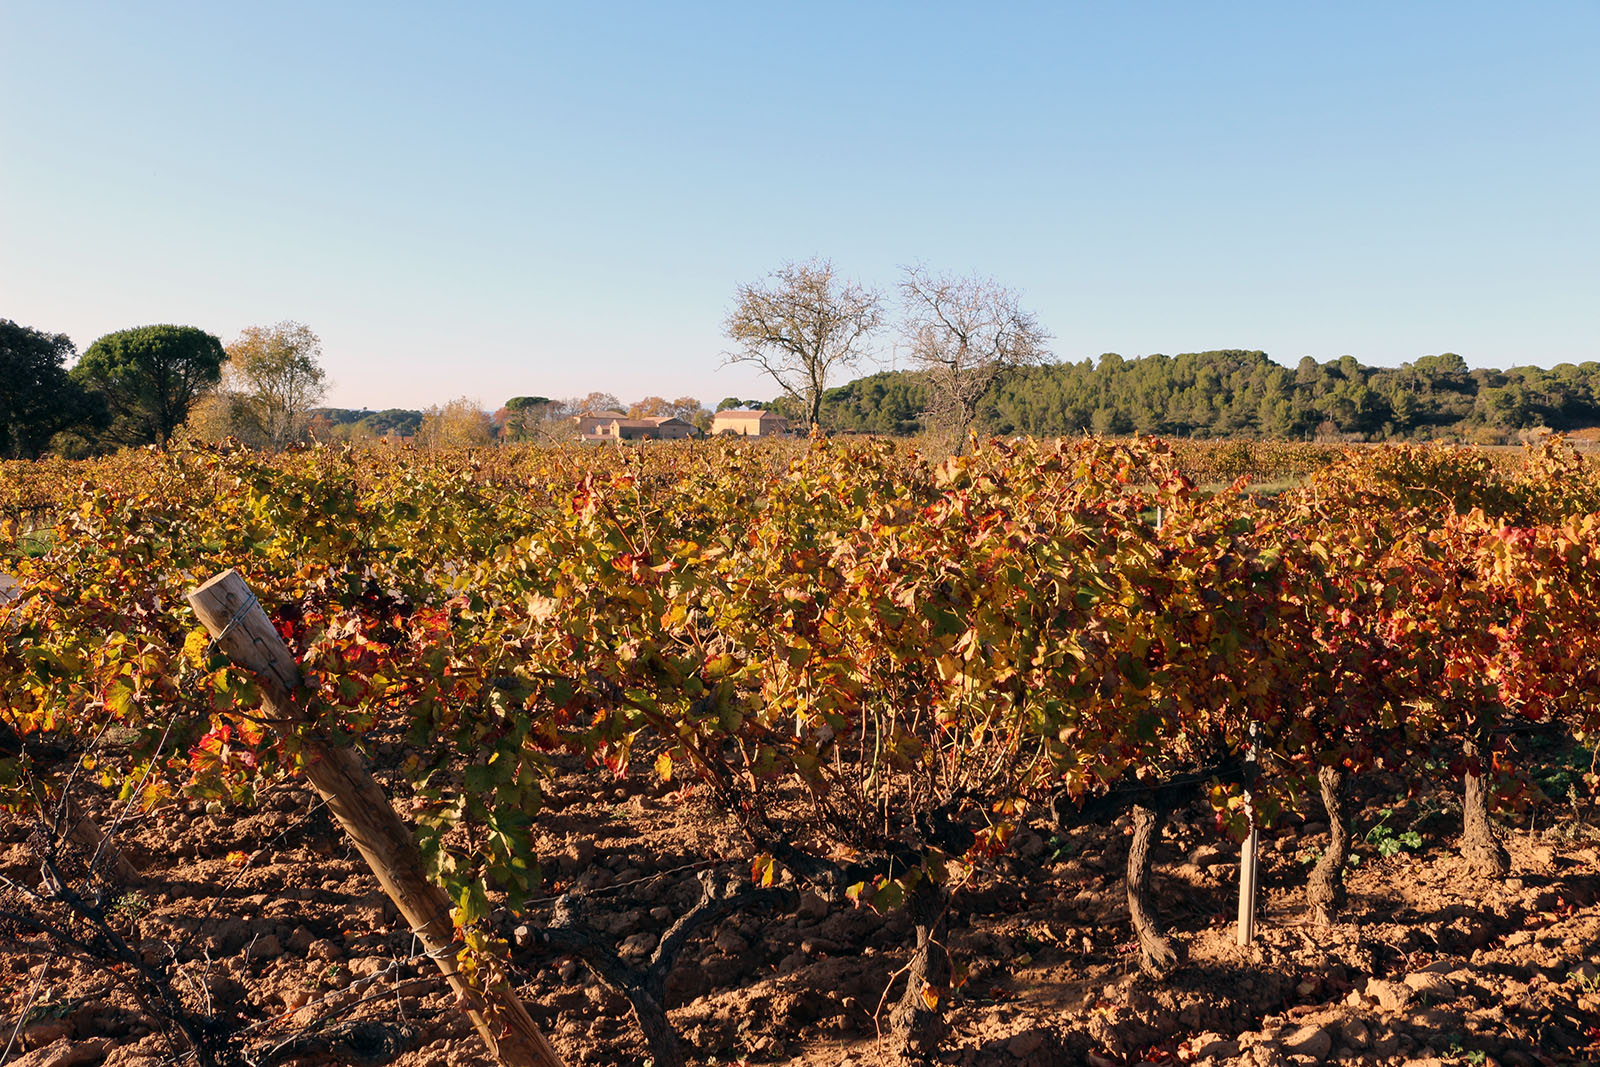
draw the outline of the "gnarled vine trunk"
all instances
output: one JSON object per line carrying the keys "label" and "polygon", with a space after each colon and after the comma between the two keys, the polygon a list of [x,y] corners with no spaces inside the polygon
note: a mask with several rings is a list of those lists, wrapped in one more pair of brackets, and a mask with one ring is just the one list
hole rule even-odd
{"label": "gnarled vine trunk", "polygon": [[1141,969],[1149,976],[1159,979],[1169,976],[1179,965],[1178,953],[1160,925],[1150,888],[1150,877],[1154,846],[1168,812],[1166,806],[1135,804],[1131,811],[1133,834],[1128,856],[1126,881],[1128,905],[1133,927],[1139,941]]}
{"label": "gnarled vine trunk", "polygon": [[1343,872],[1349,853],[1349,829],[1347,775],[1342,767],[1331,766],[1318,769],[1318,782],[1329,825],[1329,845],[1308,878],[1307,895],[1314,923],[1331,924],[1346,900]]}
{"label": "gnarled vine trunk", "polygon": [[[1510,868],[1509,856],[1495,832],[1489,815],[1488,794],[1482,774],[1469,771],[1464,776],[1462,855],[1472,873],[1485,878],[1498,878],[1506,875]],[[1469,759],[1483,759],[1483,745],[1469,740],[1464,747]]]}
{"label": "gnarled vine trunk", "polygon": [[890,1014],[891,1031],[900,1042],[903,1053],[919,1057],[933,1053],[948,1030],[942,1010],[948,997],[952,970],[950,957],[944,943],[949,890],[925,877],[913,889],[905,904],[916,931],[916,948],[909,967],[905,992]]}
{"label": "gnarled vine trunk", "polygon": [[544,954],[569,953],[580,957],[603,986],[629,1000],[655,1067],[684,1067],[688,1060],[665,1010],[667,980],[687,944],[699,930],[729,914],[764,906],[781,905],[788,910],[798,905],[798,894],[786,887],[765,888],[709,871],[700,872],[701,898],[664,933],[651,956],[641,968],[623,959],[613,938],[584,922],[584,899],[569,894],[557,901],[551,926],[527,932],[525,950]]}

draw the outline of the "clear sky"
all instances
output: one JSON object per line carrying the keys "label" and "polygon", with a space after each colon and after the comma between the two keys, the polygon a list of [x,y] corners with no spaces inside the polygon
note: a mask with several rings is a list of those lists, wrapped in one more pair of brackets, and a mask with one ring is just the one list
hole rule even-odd
{"label": "clear sky", "polygon": [[248,325],[299,319],[322,335],[334,405],[419,407],[467,394],[492,408],[514,394],[768,398],[775,390],[749,369],[720,367],[733,291],[790,259],[829,256],[844,274],[889,290],[904,263],[991,276],[1017,290],[1052,334],[1058,358],[1251,347],[1290,365],[1304,355],[1386,364],[1453,350],[1478,367],[1600,359],[1600,3],[1003,3],[609,4],[295,2],[261,4],[2,0],[0,21],[0,317],[71,336],[81,349],[108,331],[157,322],[198,325],[229,341]]}

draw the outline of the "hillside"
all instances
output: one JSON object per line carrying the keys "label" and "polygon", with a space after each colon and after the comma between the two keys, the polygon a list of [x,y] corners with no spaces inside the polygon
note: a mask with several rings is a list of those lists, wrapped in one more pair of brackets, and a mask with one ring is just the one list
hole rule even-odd
{"label": "hillside", "polygon": [[[1541,426],[1565,431],[1600,423],[1600,363],[1560,364],[1552,368],[1472,369],[1455,353],[1423,357],[1395,368],[1365,366],[1349,355],[1322,363],[1306,356],[1291,370],[1258,351],[1224,350],[1126,359],[1112,352],[1094,360],[1027,368],[1002,381],[986,399],[983,414],[990,429],[1004,434],[1137,433],[1195,437],[1255,436],[1360,440],[1453,439],[1483,444],[1507,443],[1520,431]],[[867,376],[827,391],[823,419],[831,429],[884,433],[913,433],[923,428],[926,391],[918,371],[888,371]]]}

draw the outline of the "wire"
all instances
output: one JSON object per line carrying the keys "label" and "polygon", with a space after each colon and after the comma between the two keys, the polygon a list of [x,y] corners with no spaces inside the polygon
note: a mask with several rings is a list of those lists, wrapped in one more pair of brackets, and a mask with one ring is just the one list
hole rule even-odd
{"label": "wire", "polygon": [[252,609],[261,606],[254,592],[247,588],[247,595],[245,600],[223,628],[212,640],[208,646],[208,655],[216,650],[233,629]]}
{"label": "wire", "polygon": [[175,714],[169,721],[147,763],[138,785],[131,794],[114,822],[106,831],[88,865],[87,875],[92,876],[97,866],[106,855],[113,838],[142,793],[172,730],[180,716]]}
{"label": "wire", "polygon": [[4,1051],[0,1053],[0,1064],[8,1059],[12,1048],[20,1034],[27,1020],[48,968],[50,960],[46,960],[45,964],[41,964],[32,989],[19,1015]]}

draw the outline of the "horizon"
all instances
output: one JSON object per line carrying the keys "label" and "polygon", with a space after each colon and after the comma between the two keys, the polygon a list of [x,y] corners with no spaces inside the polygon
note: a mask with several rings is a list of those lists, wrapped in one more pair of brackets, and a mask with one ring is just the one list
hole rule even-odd
{"label": "horizon", "polygon": [[[248,326],[299,320],[321,335],[330,407],[419,409],[466,395],[491,410],[516,395],[771,399],[777,388],[751,369],[721,365],[734,290],[795,259],[832,258],[842,275],[891,292],[903,265],[991,277],[1016,292],[1049,332],[1055,360],[1235,349],[1264,351],[1284,365],[1350,356],[1377,368],[1453,351],[1476,369],[1600,360],[1600,213],[1591,186],[1600,165],[1600,6],[1573,1],[1513,12],[1490,5],[1348,5],[1332,11],[1240,3],[1223,9],[1029,6],[981,13],[952,5],[822,5],[800,13],[717,5],[679,12],[629,4],[602,12],[495,4],[446,13],[418,5],[282,5],[265,12],[189,5],[20,5],[7,14],[14,57],[0,73],[0,131],[17,150],[0,165],[1,318],[72,339],[80,352],[105,333],[161,321],[201,327],[228,343]],[[881,332],[881,359],[831,383],[894,367],[896,335]]]}
{"label": "horizon", "polygon": [[[1111,351],[1075,360],[1053,359],[1040,366],[1089,363],[1097,368],[1106,356],[1115,356],[1129,362],[1152,358],[1176,359],[1188,355],[1203,355],[1218,351],[1259,352],[1271,362],[1287,370],[1295,370],[1299,362],[1287,363],[1260,349],[1228,349],[1188,350],[1169,353],[1156,352],[1133,356]],[[418,406],[394,405],[380,408],[367,405],[321,403],[311,411],[335,410],[376,414],[388,411],[405,411],[420,412],[462,398],[448,397]],[[828,386],[829,391],[878,374],[899,372],[914,373],[916,368],[865,368]],[[1482,371],[1506,374],[1519,369],[1534,368],[1547,371],[1564,364],[1520,363],[1502,367],[1475,366],[1463,357],[1469,372]],[[1397,369],[1414,364],[1417,359],[1460,354],[1447,351],[1427,354],[1392,364],[1367,363],[1355,357],[1363,368],[1376,371]],[[638,401],[651,397],[672,400],[693,394],[646,394],[636,397],[618,395],[610,390],[592,390],[613,393],[625,410]],[[514,394],[493,402],[481,401],[479,407],[492,415],[512,399],[544,394]],[[780,402],[781,393],[769,397],[751,396],[740,398],[740,408],[746,408],[752,403],[770,405]],[[730,395],[716,398],[695,397],[706,410],[715,412],[717,405],[726,399],[735,399]],[[550,402],[564,404],[587,398],[583,396],[561,396],[543,397]],[[1315,360],[1319,365],[1334,363],[1352,353]],[[1581,367],[1585,364],[1600,364],[1600,358],[1576,363],[1564,361],[1565,365]]]}

